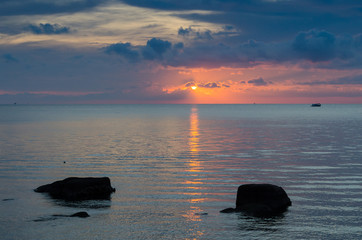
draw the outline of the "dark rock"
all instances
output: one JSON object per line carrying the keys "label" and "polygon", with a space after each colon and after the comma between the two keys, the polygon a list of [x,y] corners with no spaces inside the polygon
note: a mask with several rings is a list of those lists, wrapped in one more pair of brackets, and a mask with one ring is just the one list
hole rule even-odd
{"label": "dark rock", "polygon": [[78,217],[83,218],[90,217],[88,213],[86,212],[78,212],[69,216],[72,217]]}
{"label": "dark rock", "polygon": [[109,177],[95,178],[90,177],[84,178],[71,177],[60,181],[57,181],[53,183],[41,186],[33,191],[43,193],[48,193],[51,197],[57,199],[61,199],[73,201],[80,200],[103,199],[110,199],[110,194],[116,191],[111,186]]}
{"label": "dark rock", "polygon": [[16,200],[12,198],[8,198],[6,199],[2,199],[2,201],[11,201]]}
{"label": "dark rock", "polygon": [[[270,184],[245,184],[238,187],[236,203],[236,207],[233,211],[239,212],[243,212],[248,215],[259,217],[263,217],[276,216],[282,214],[292,204],[284,189],[278,186]],[[225,213],[233,212],[231,208],[221,210]]]}
{"label": "dark rock", "polygon": [[41,221],[45,221],[54,220],[61,217],[78,217],[83,218],[90,217],[90,215],[86,212],[82,211],[84,212],[78,212],[70,215],[60,214],[53,214],[52,217],[46,218],[42,218],[34,220],[32,220],[38,222]]}
{"label": "dark rock", "polygon": [[195,215],[202,216],[208,215],[209,214],[205,212],[201,212],[199,213],[195,213]]}

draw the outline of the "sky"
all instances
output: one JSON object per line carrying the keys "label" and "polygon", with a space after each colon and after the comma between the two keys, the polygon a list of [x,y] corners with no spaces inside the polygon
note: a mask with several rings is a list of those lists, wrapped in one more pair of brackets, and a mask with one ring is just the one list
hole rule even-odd
{"label": "sky", "polygon": [[87,104],[163,103],[190,104],[266,103],[307,104],[318,102],[325,103],[362,103],[362,1],[351,0],[168,0],[0,0],[0,104]]}

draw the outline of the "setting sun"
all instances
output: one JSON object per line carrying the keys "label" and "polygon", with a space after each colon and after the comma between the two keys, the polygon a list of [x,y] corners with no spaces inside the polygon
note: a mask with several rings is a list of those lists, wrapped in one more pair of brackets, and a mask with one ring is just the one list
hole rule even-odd
{"label": "setting sun", "polygon": [[191,86],[192,91],[193,90],[196,90],[197,88],[197,86]]}

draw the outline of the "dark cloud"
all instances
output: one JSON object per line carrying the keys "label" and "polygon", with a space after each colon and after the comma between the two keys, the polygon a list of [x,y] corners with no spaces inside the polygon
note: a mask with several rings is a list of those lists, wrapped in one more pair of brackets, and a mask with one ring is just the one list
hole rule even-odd
{"label": "dark cloud", "polygon": [[70,32],[70,28],[68,27],[64,27],[57,24],[52,24],[48,23],[42,24],[42,23],[38,25],[32,25],[34,24],[29,25],[26,29],[30,31],[35,34],[66,34]]}
{"label": "dark cloud", "polygon": [[191,27],[186,28],[180,27],[178,31],[178,35],[181,36],[186,37],[190,37],[196,40],[213,40],[212,33],[210,30],[206,30],[202,32],[201,31],[197,31],[195,30]]}
{"label": "dark cloud", "polygon": [[115,53],[131,61],[137,61],[139,58],[139,54],[137,50],[134,50],[134,47],[129,43],[115,43],[117,44],[112,44],[104,48],[104,51],[109,54]]}
{"label": "dark cloud", "polygon": [[48,14],[65,13],[70,13],[88,10],[101,4],[109,1],[87,0],[77,0],[61,1],[45,0],[41,1],[27,0],[0,0],[0,16],[28,15]]}
{"label": "dark cloud", "polygon": [[222,66],[226,66],[230,67],[235,66],[250,66],[249,62],[243,60],[238,52],[238,50],[233,47],[228,46],[223,44],[208,44],[198,43],[186,47],[180,52],[176,55],[170,56],[173,58],[168,58],[166,64],[173,66],[195,67],[216,68]]}
{"label": "dark cloud", "polygon": [[162,61],[164,55],[169,51],[171,55],[176,54],[181,50],[182,50],[184,46],[182,42],[176,43],[173,47],[171,42],[167,41],[157,38],[153,38],[148,40],[145,46],[134,46],[130,43],[120,43],[112,44],[102,49],[105,53],[110,54],[114,53],[119,55],[132,62],[140,60],[156,61]]}
{"label": "dark cloud", "polygon": [[181,42],[177,42],[179,43],[174,44],[174,49],[179,50],[183,49],[184,48],[184,44]]}
{"label": "dark cloud", "polygon": [[299,33],[296,37],[292,45],[293,49],[302,57],[316,62],[319,61],[323,61],[331,59],[335,57],[336,53],[335,54],[336,48],[335,50],[336,42],[336,37],[332,34],[325,31],[320,31],[310,30],[312,31]]}
{"label": "dark cloud", "polygon": [[[116,53],[131,61],[136,59],[142,60],[155,61],[161,63],[166,66],[182,67],[203,67],[207,68],[228,67],[249,67],[265,63],[272,63],[281,64],[289,62],[294,64],[299,63],[302,67],[304,62],[312,62],[315,68],[319,66],[325,68],[329,66],[335,68],[345,68],[349,63],[349,67],[359,68],[362,57],[362,40],[361,33],[355,36],[347,35],[337,35],[321,30],[312,29],[312,30],[297,33],[295,37],[285,41],[274,43],[264,42],[252,40],[247,41],[235,46],[221,43],[210,42],[207,44],[198,41],[189,43],[185,46],[181,41],[173,45],[171,42],[157,38],[153,38],[147,41],[146,45],[133,46],[129,43],[125,44],[121,43],[110,45],[104,49],[108,53]],[[179,34],[189,34],[193,28],[184,29],[180,27]]]}
{"label": "dark cloud", "polygon": [[250,5],[256,6],[264,1],[260,0],[248,1],[228,0],[185,0],[181,1],[167,0],[123,0],[121,1],[131,5],[137,6],[157,9],[164,10],[177,10],[181,11],[186,10],[239,10],[243,7]]}
{"label": "dark cloud", "polygon": [[191,31],[192,31],[191,27],[183,29],[185,28],[181,27],[180,27],[178,31],[178,35],[185,36],[189,36]]}
{"label": "dark cloud", "polygon": [[170,49],[172,45],[171,42],[167,41],[157,38],[153,38],[149,40],[148,39],[147,43],[142,52],[143,57],[148,60],[161,59],[162,59],[164,53],[165,53]]}
{"label": "dark cloud", "polygon": [[188,87],[195,86],[195,83],[193,82],[187,82],[185,85],[185,87]]}
{"label": "dark cloud", "polygon": [[[294,36],[298,31],[303,31],[317,27],[330,32],[342,32],[354,35],[360,32],[360,28],[362,21],[360,9],[362,9],[362,3],[357,1],[349,0],[344,1],[340,0],[330,1],[319,0],[315,1],[310,0],[302,1],[277,1],[255,0],[246,1],[234,0],[185,0],[181,1],[167,0],[124,0],[122,1],[130,5],[163,10],[167,10],[180,11],[176,16],[197,22],[198,21],[222,24],[225,26],[232,26],[240,31],[239,35],[227,40],[234,41],[246,41],[250,39],[254,39],[260,41],[279,41]],[[181,12],[184,10],[207,10],[211,12],[195,13],[189,13]]]}
{"label": "dark cloud", "polygon": [[217,83],[213,82],[208,82],[210,83],[202,84],[198,84],[198,87],[205,88],[221,88]]}
{"label": "dark cloud", "polygon": [[196,87],[203,88],[219,88],[223,87],[228,88],[231,86],[224,84],[220,85],[219,83],[215,82],[209,82],[204,84],[202,83],[197,84],[192,81],[191,82],[187,82],[185,85],[185,87],[198,86]]}
{"label": "dark cloud", "polygon": [[17,59],[10,54],[8,53],[4,54],[3,53],[2,57],[5,61],[5,62],[9,63],[14,62],[14,63],[18,62],[18,59]]}
{"label": "dark cloud", "polygon": [[361,34],[357,34],[356,36],[346,35],[335,35],[329,32],[325,31],[320,31],[315,29],[305,32],[301,32],[297,35],[292,44],[292,48],[296,55],[295,57],[299,59],[306,59],[314,62],[329,61],[335,59],[339,59],[346,60],[361,56],[362,52],[361,43]]}
{"label": "dark cloud", "polygon": [[234,26],[230,25],[227,25],[223,26],[223,29],[226,31],[230,31],[234,30]]}
{"label": "dark cloud", "polygon": [[260,77],[260,78],[249,80],[248,83],[253,85],[256,86],[266,86],[270,84],[270,83],[265,81],[264,79]]}

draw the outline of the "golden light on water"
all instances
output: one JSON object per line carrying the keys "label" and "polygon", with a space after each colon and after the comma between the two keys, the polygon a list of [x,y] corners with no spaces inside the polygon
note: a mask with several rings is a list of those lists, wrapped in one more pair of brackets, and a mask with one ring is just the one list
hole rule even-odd
{"label": "golden light on water", "polygon": [[[188,162],[188,168],[187,170],[192,177],[191,179],[185,181],[184,183],[188,191],[187,190],[184,194],[190,197],[189,201],[191,205],[189,210],[182,215],[190,221],[197,222],[201,221],[202,210],[197,204],[201,202],[205,201],[201,191],[202,187],[199,186],[203,184],[203,180],[199,177],[199,173],[201,169],[201,166],[199,158],[199,139],[200,135],[199,130],[199,123],[198,108],[195,106],[191,108],[190,118],[189,139],[189,143],[190,159]],[[202,236],[204,232],[198,232],[197,235]],[[191,89],[196,89],[196,86],[192,86]]]}
{"label": "golden light on water", "polygon": [[199,151],[198,146],[199,148],[199,126],[198,115],[198,111],[197,107],[192,107],[190,117],[190,125],[189,140],[189,144],[191,153],[193,156],[197,155],[198,151]]}

